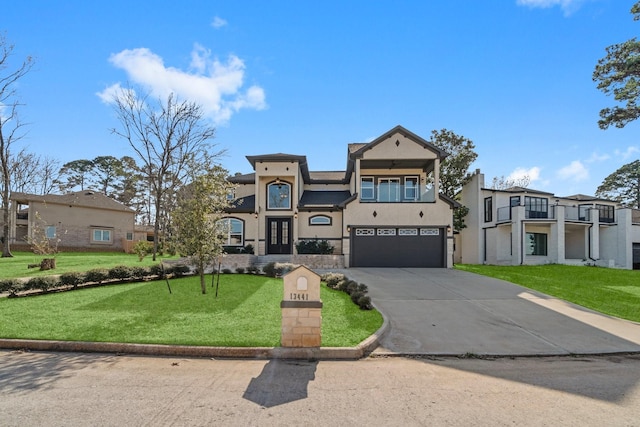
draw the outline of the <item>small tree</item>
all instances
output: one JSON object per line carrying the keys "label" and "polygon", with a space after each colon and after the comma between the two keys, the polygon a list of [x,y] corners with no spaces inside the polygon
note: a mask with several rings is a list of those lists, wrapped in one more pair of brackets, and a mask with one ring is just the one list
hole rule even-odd
{"label": "small tree", "polygon": [[[38,212],[35,212],[35,217],[36,219],[33,223],[30,235],[26,239],[35,254],[40,255],[54,256],[58,251],[58,245],[60,241],[57,235],[51,236],[47,235],[47,223],[43,220]],[[55,269],[55,258],[50,258],[42,261],[40,265],[41,270]]]}
{"label": "small tree", "polygon": [[225,208],[229,206],[227,196],[234,186],[227,181],[228,172],[221,167],[215,166],[203,175],[196,176],[190,184],[179,193],[178,207],[173,214],[173,220],[175,232],[174,237],[179,252],[189,257],[190,261],[199,273],[202,294],[206,294],[205,269],[212,264],[223,252],[223,246],[226,242],[226,231],[221,221]]}

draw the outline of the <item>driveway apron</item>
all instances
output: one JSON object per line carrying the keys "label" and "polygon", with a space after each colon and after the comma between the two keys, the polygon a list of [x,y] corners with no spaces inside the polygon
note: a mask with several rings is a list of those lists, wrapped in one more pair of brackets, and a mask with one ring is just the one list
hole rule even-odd
{"label": "driveway apron", "polygon": [[381,345],[374,353],[438,355],[499,355],[503,356],[593,354],[640,352],[640,324],[613,318],[508,282],[457,270],[447,269],[433,269],[353,268],[340,271],[351,279],[368,285],[370,295],[375,305],[388,319],[391,327],[381,340]]}

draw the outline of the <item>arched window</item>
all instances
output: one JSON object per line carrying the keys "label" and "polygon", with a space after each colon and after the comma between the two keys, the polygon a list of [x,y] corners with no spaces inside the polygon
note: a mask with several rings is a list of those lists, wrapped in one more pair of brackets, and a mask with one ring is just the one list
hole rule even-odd
{"label": "arched window", "polygon": [[267,189],[267,208],[274,210],[278,209],[283,210],[291,210],[291,186],[289,183],[278,181],[268,184]]}
{"label": "arched window", "polygon": [[244,246],[244,225],[243,221],[235,218],[225,218],[219,221],[223,228],[223,232],[226,238],[223,245],[228,246]]}
{"label": "arched window", "polygon": [[332,218],[326,215],[316,215],[309,218],[309,225],[331,225],[332,223]]}

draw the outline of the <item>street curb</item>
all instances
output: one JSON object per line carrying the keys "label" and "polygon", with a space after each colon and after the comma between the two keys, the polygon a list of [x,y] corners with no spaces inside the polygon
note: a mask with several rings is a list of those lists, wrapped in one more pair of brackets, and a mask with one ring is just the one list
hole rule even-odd
{"label": "street curb", "polygon": [[383,324],[375,333],[354,347],[325,347],[303,348],[279,347],[220,347],[144,344],[101,342],[67,341],[16,339],[0,339],[0,348],[14,350],[93,353],[112,353],[124,355],[164,356],[232,359],[295,359],[318,360],[357,360],[367,356],[379,346],[381,337],[388,331],[388,319],[381,313],[383,317]]}

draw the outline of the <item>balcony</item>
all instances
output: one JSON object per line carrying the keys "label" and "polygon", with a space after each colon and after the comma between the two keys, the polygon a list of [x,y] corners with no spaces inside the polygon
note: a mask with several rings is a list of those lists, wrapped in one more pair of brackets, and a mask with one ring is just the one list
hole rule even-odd
{"label": "balcony", "polygon": [[[546,209],[542,209],[536,210],[531,209],[525,210],[525,219],[531,219],[552,220],[556,218],[555,211],[555,206],[550,206]],[[509,206],[504,207],[497,208],[497,223],[508,222],[512,220],[512,214],[511,212],[513,207]]]}
{"label": "balcony", "polygon": [[414,185],[403,185],[393,183],[389,184],[380,184],[375,187],[371,186],[367,187],[361,187],[360,198],[360,203],[430,203],[436,201],[434,189],[431,187],[424,189],[419,188]]}
{"label": "balcony", "polygon": [[565,206],[565,220],[572,221],[580,221],[591,222],[591,209],[586,208],[583,206],[576,207],[572,206]]}

